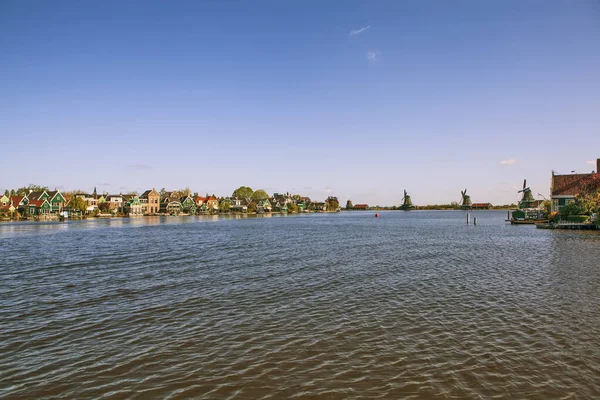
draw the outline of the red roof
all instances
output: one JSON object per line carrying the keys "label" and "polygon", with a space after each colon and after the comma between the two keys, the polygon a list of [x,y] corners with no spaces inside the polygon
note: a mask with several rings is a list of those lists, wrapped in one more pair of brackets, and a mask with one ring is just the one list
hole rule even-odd
{"label": "red roof", "polygon": [[15,207],[19,207],[18,206],[24,197],[25,196],[11,196],[10,199],[13,203]]}
{"label": "red roof", "polygon": [[355,209],[367,209],[368,207],[368,205],[366,204],[357,204],[352,207]]}
{"label": "red roof", "polygon": [[566,175],[552,175],[552,196],[558,196],[562,195],[571,196],[577,196],[580,192],[582,185],[586,179],[592,177],[594,174],[570,174]]}
{"label": "red roof", "polygon": [[219,200],[215,197],[211,196],[208,197],[204,200],[207,202],[211,200]]}
{"label": "red roof", "polygon": [[29,205],[33,205],[34,206],[39,207],[46,201],[44,200],[31,200],[29,203]]}

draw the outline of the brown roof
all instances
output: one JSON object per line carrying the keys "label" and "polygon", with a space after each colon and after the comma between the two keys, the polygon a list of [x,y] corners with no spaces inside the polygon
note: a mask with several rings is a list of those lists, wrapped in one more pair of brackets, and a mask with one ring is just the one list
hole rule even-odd
{"label": "brown roof", "polygon": [[17,207],[23,199],[26,196],[11,196],[10,199],[15,207]]}
{"label": "brown roof", "polygon": [[355,209],[367,209],[368,207],[368,205],[366,204],[357,204],[352,207]]}
{"label": "brown roof", "polygon": [[576,196],[580,193],[581,187],[585,179],[590,177],[594,174],[570,174],[566,175],[552,175],[552,196],[568,195],[572,196]]}

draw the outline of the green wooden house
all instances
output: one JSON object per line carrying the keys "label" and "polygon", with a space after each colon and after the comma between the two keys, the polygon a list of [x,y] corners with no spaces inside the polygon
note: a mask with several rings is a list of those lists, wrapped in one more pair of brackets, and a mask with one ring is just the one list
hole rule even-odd
{"label": "green wooden house", "polygon": [[197,209],[196,204],[194,200],[191,196],[187,196],[187,197],[180,199],[181,203],[182,209],[183,212],[191,214],[195,214]]}

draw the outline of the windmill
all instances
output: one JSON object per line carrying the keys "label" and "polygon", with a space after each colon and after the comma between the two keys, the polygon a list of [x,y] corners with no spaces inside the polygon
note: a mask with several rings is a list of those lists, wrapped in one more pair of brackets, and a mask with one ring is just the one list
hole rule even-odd
{"label": "windmill", "polygon": [[466,210],[471,210],[472,208],[472,202],[470,196],[465,193],[467,193],[467,189],[463,190],[465,191],[461,191],[461,196],[462,196],[460,204],[461,204],[461,209]]}
{"label": "windmill", "polygon": [[517,192],[519,193],[523,193],[521,201],[519,203],[519,207],[520,209],[531,208],[535,202],[535,200],[532,194],[531,190],[526,184],[526,179],[524,179],[523,185],[522,189]]}
{"label": "windmill", "polygon": [[415,208],[416,207],[412,204],[411,197],[408,195],[406,190],[404,190],[404,195],[402,199],[403,203],[400,209],[407,211],[411,210]]}

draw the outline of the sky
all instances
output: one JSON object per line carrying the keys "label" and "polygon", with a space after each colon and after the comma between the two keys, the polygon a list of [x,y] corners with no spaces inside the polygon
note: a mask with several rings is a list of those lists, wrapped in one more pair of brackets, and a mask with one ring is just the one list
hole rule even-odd
{"label": "sky", "polygon": [[340,200],[373,205],[399,205],[405,188],[416,205],[458,202],[465,187],[474,202],[516,203],[525,177],[536,198],[548,197],[551,173],[591,172],[600,153],[600,3],[596,0],[564,1],[281,1],[39,1],[1,0],[0,11],[0,190],[38,184],[65,190],[81,189],[115,193],[154,188],[178,189],[188,186],[195,192],[228,195],[241,185],[273,192],[299,193],[319,200],[335,194]]}

